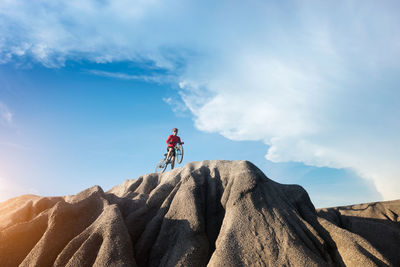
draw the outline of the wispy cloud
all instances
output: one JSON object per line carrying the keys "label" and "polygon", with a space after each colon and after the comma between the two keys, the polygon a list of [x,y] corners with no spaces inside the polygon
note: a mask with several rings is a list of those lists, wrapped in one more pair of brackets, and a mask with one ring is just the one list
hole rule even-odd
{"label": "wispy cloud", "polygon": [[[400,198],[400,163],[398,159],[400,122],[400,91],[400,36],[399,5],[397,1],[376,2],[372,1],[337,1],[330,3],[318,1],[295,1],[274,3],[266,1],[222,1],[217,3],[210,1],[129,1],[124,0],[106,1],[54,1],[50,3],[42,1],[3,1],[0,5],[0,61],[5,62],[30,57],[48,66],[61,66],[66,59],[84,59],[97,62],[130,61],[151,61],[179,78],[181,88],[179,92],[185,105],[193,114],[197,128],[204,131],[217,132],[232,140],[259,140],[267,144],[266,158],[275,162],[297,161],[316,166],[351,167],[364,177],[372,180],[385,198]],[[132,79],[157,82],[165,78],[98,71],[93,74],[123,79]],[[2,116],[2,120],[12,117]]]}
{"label": "wispy cloud", "polygon": [[4,125],[11,125],[13,121],[13,115],[6,105],[1,102],[0,103],[0,123]]}
{"label": "wispy cloud", "polygon": [[95,75],[119,79],[128,80],[138,80],[148,82],[159,83],[170,83],[176,80],[176,77],[168,75],[156,74],[150,76],[148,75],[135,75],[124,73],[116,72],[112,72],[96,70],[90,70],[89,72]]}
{"label": "wispy cloud", "polygon": [[186,117],[188,113],[188,109],[186,105],[184,104],[180,98],[176,97],[166,97],[168,98],[163,98],[163,101],[168,104],[176,115],[177,116],[182,117]]}
{"label": "wispy cloud", "polygon": [[76,0],[47,2],[39,0],[28,1],[20,0],[12,1],[0,0],[0,62],[7,62],[21,59],[21,56],[28,57],[49,67],[59,67],[64,65],[66,59],[83,59],[101,63],[123,60],[150,60],[160,67],[173,68],[178,53],[186,53],[180,49],[173,52],[172,58],[170,48],[181,35],[177,32],[169,31],[179,22],[174,19],[175,15],[184,14],[182,9],[188,5],[176,0],[166,2],[155,0],[146,1],[138,0],[131,1],[123,0],[107,1],[89,0],[84,2]]}

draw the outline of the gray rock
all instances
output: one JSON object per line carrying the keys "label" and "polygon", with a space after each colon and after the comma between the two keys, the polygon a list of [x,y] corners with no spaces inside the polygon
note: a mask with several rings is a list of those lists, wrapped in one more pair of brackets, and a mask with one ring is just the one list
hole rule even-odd
{"label": "gray rock", "polygon": [[[257,167],[246,161],[205,161],[190,163],[181,168],[162,174],[148,174],[133,180],[129,180],[105,193],[98,185],[73,196],[45,198],[31,195],[14,198],[0,204],[0,266],[207,266],[399,266],[399,202],[377,203],[372,207],[357,206],[323,209],[316,211],[305,190],[297,185],[282,185],[267,178]],[[366,221],[375,227],[373,232],[368,231],[368,226],[363,225]]]}
{"label": "gray rock", "polygon": [[[333,234],[340,236],[339,232],[350,232],[355,236],[361,237],[369,243],[371,247],[377,250],[390,262],[392,266],[400,266],[400,220],[399,216],[400,212],[400,200],[392,201],[370,203],[322,209],[317,210],[319,216],[325,219],[331,223],[330,228],[336,230],[331,230]],[[385,265],[380,262],[376,260],[376,265]],[[345,247],[350,246],[346,242]],[[360,250],[365,249],[364,245]],[[353,256],[350,254],[349,259]],[[323,223],[328,224],[328,222]]]}

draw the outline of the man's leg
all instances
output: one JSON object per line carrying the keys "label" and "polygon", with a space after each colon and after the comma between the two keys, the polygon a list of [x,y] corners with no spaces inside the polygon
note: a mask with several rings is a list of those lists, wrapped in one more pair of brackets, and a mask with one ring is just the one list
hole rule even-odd
{"label": "man's leg", "polygon": [[172,148],[168,147],[167,162],[170,158],[170,154],[171,155]]}
{"label": "man's leg", "polygon": [[175,157],[176,156],[172,155],[171,162],[171,169],[174,169]]}

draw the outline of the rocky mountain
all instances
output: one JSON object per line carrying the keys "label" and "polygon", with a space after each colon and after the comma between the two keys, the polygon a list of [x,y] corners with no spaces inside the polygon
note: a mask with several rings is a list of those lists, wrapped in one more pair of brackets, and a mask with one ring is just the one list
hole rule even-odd
{"label": "rocky mountain", "polygon": [[129,180],[107,192],[96,186],[72,196],[58,197],[43,197],[28,195],[14,198],[0,204],[0,266],[205,266],[400,266],[400,225],[399,221],[400,201],[384,202],[315,210],[306,191],[298,185],[283,185],[270,180],[254,165],[246,161],[204,161],[187,164],[183,167],[160,175],[153,173]]}

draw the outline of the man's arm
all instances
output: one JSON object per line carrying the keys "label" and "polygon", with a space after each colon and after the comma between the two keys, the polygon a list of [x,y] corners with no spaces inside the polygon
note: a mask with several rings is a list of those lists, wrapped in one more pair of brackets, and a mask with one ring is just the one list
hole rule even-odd
{"label": "man's arm", "polygon": [[171,135],[167,138],[166,143],[169,144],[170,144],[171,140],[171,136],[173,135]]}

